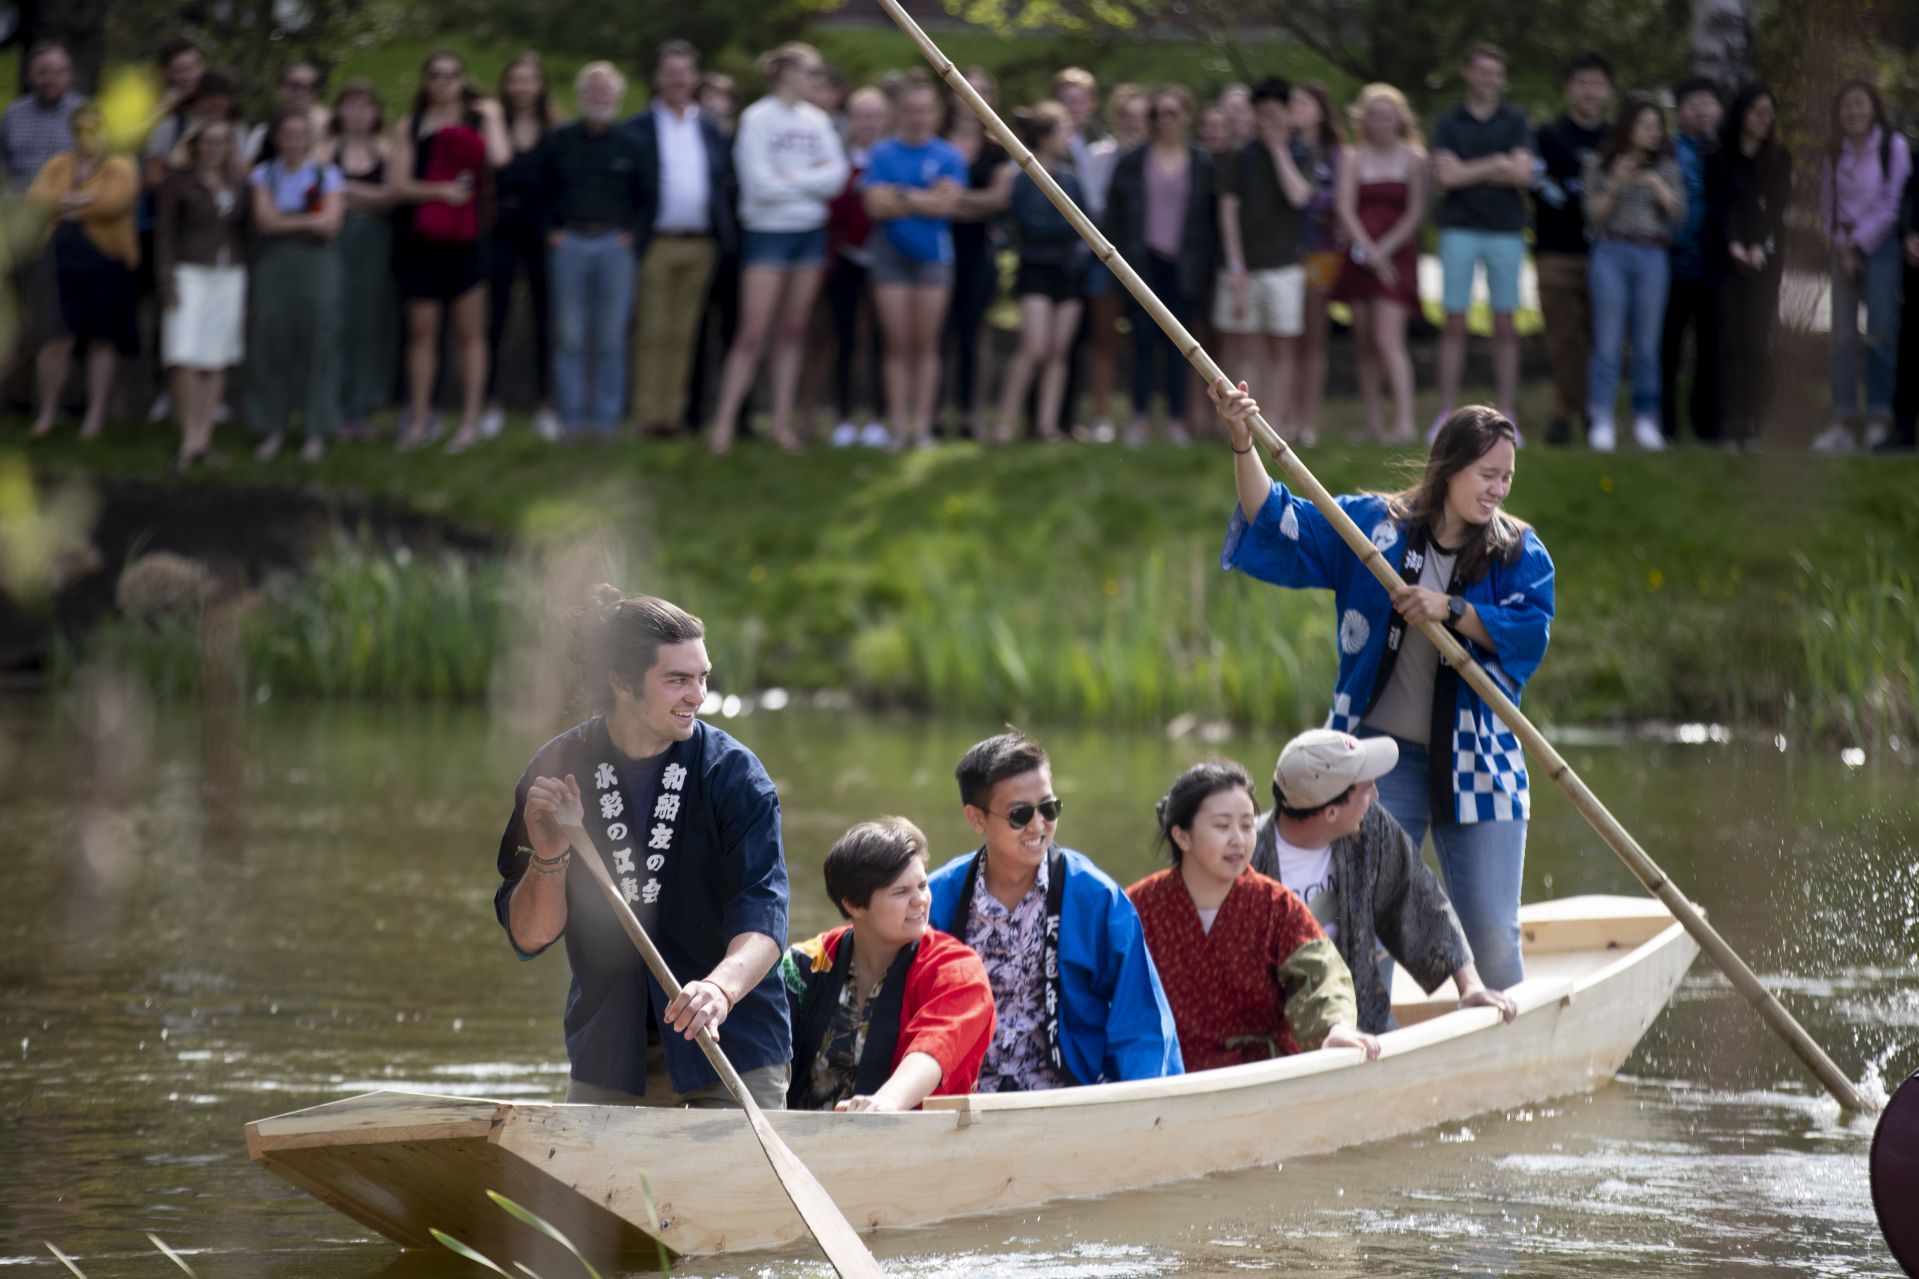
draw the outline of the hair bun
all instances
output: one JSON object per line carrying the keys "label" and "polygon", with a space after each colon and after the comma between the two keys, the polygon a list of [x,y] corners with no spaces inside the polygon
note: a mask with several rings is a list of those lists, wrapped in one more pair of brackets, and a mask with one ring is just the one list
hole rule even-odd
{"label": "hair bun", "polygon": [[593,587],[589,593],[589,611],[603,619],[610,615],[625,599],[624,593],[611,584],[603,582]]}

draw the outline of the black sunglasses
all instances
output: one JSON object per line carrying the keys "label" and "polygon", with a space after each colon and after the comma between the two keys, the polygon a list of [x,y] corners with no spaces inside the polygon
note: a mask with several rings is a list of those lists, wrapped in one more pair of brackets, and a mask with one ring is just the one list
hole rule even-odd
{"label": "black sunglasses", "polygon": [[1005,814],[993,814],[988,810],[989,815],[1003,816],[1014,829],[1023,829],[1029,825],[1036,813],[1047,821],[1056,821],[1063,808],[1063,801],[1056,797],[1047,799],[1036,805],[1023,802],[1012,807]]}

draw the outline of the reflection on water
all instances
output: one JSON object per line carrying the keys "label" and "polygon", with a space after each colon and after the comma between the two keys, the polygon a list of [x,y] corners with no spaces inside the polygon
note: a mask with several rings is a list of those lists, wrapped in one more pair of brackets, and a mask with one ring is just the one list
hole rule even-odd
{"label": "reflection on water", "polygon": [[[556,1099],[566,1071],[558,1024],[564,961],[517,964],[492,918],[493,853],[515,778],[542,736],[508,737],[475,711],[263,708],[242,725],[239,750],[184,713],[116,723],[35,704],[0,706],[0,809],[14,854],[0,909],[0,1264],[58,1273],[41,1240],[75,1255],[93,1279],[164,1272],[142,1235],[153,1230],[207,1275],[363,1277],[460,1273],[435,1257],[398,1262],[393,1248],[247,1163],[243,1122],[374,1087]],[[1784,1049],[1703,961],[1612,1088],[1266,1171],[883,1236],[875,1249],[896,1273],[930,1279],[984,1274],[1074,1279],[1231,1275],[1282,1268],[1328,1275],[1425,1275],[1441,1270],[1561,1276],[1616,1275],[1624,1263],[1655,1273],[1898,1274],[1875,1229],[1865,1175],[1870,1125],[1845,1125]],[[1566,746],[1574,764],[1854,1077],[1902,1078],[1919,1064],[1918,828],[1910,754],[1845,765],[1836,754],[1711,741],[1696,746],[1589,736]],[[762,755],[782,789],[798,933],[836,922],[819,883],[819,857],[847,824],[886,811],[919,820],[943,857],[969,846],[953,793],[952,763],[982,728],[791,708],[727,724]],[[1061,835],[1128,881],[1151,870],[1151,801],[1194,755],[1217,749],[1264,772],[1279,740],[1232,739],[1204,748],[1148,733],[1046,732],[1067,809]],[[1628,875],[1555,792],[1538,793],[1526,896],[1634,890]],[[808,1276],[826,1272],[807,1258],[767,1256],[687,1264],[685,1275]],[[206,758],[237,761],[211,777]]]}

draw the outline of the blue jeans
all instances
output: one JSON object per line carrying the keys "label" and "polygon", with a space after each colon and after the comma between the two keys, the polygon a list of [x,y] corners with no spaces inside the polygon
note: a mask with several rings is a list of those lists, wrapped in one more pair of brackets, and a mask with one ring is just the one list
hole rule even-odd
{"label": "blue jeans", "polygon": [[[1143,308],[1135,302],[1128,308],[1134,343],[1133,398],[1135,415],[1144,419],[1150,412],[1152,394],[1156,384],[1164,384],[1168,419],[1183,421],[1186,415],[1188,366],[1178,349]],[[1142,265],[1148,284],[1182,324],[1189,323],[1189,304],[1181,289],[1178,263],[1149,250]],[[1163,362],[1163,381],[1158,365]]]}
{"label": "blue jeans", "polygon": [[1661,347],[1670,277],[1668,250],[1659,246],[1601,239],[1592,245],[1588,263],[1592,342],[1588,372],[1588,421],[1613,421],[1620,377],[1620,352],[1629,336],[1631,348],[1631,413],[1658,419],[1661,411]]}
{"label": "blue jeans", "polygon": [[1400,760],[1392,772],[1378,780],[1379,801],[1419,847],[1431,830],[1446,893],[1459,917],[1481,978],[1492,989],[1506,989],[1524,979],[1518,918],[1527,828],[1526,821],[1492,821],[1461,825],[1449,814],[1431,814],[1426,748],[1398,738]]}
{"label": "blue jeans", "polygon": [[587,235],[565,232],[549,256],[549,286],[552,310],[553,378],[556,411],[569,432],[590,429],[605,436],[616,432],[622,419],[627,387],[627,336],[637,272],[634,251],[614,232]]}
{"label": "blue jeans", "polygon": [[[1862,278],[1846,277],[1834,266],[1832,274],[1830,361],[1830,381],[1836,419],[1859,417],[1858,380],[1860,345],[1864,346],[1866,369],[1865,417],[1881,419],[1891,417],[1899,334],[1903,271],[1901,237],[1891,233],[1877,251],[1861,256]],[[1866,310],[1865,334],[1859,332],[1859,312],[1862,301]]]}

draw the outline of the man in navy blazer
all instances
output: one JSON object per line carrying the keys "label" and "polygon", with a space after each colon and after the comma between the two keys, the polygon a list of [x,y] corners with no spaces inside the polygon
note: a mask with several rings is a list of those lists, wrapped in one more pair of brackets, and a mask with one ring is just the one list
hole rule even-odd
{"label": "man in navy blazer", "polygon": [[647,236],[635,246],[638,276],[631,418],[642,434],[672,432],[685,415],[690,368],[715,268],[721,257],[737,247],[738,228],[730,144],[713,121],[699,111],[693,97],[700,75],[698,51],[685,40],[668,40],[657,51],[651,104],[626,123],[640,141],[644,161],[658,194],[657,213]]}

